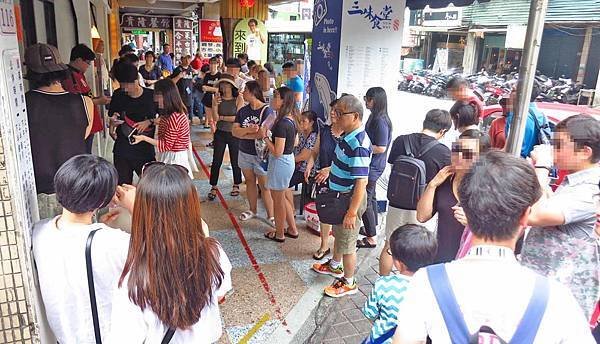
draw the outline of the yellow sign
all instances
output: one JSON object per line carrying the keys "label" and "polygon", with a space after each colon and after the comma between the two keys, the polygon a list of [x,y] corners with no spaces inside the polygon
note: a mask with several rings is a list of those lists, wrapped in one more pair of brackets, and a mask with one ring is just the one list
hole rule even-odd
{"label": "yellow sign", "polygon": [[233,55],[236,56],[240,53],[244,53],[248,54],[249,60],[253,60],[261,64],[267,62],[267,43],[268,34],[264,23],[257,19],[251,18],[249,19],[241,19],[235,27],[233,34]]}

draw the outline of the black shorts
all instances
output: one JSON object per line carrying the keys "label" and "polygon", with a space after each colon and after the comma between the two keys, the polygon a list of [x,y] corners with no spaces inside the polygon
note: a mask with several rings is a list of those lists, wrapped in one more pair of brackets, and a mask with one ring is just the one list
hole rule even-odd
{"label": "black shorts", "polygon": [[212,107],[212,94],[205,93],[201,101],[204,106],[210,108]]}
{"label": "black shorts", "polygon": [[304,182],[305,180],[304,176],[304,172],[298,171],[300,170],[295,170],[290,180],[290,182],[289,187],[291,188],[295,186]]}

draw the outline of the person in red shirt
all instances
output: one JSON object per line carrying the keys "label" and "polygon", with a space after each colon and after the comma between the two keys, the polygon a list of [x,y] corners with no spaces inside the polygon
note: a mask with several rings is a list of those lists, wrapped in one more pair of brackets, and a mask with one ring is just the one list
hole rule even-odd
{"label": "person in red shirt", "polygon": [[201,68],[203,64],[202,60],[203,60],[202,54],[201,54],[199,50],[198,50],[195,55],[194,59],[192,60],[190,64],[195,71],[198,72]]}
{"label": "person in red shirt", "polygon": [[506,123],[506,117],[508,113],[508,98],[503,98],[498,102],[502,107],[503,112],[501,117],[497,118],[492,122],[489,130],[489,134],[492,148],[500,149],[503,150],[505,146],[506,140],[506,135],[505,131]]}
{"label": "person in red shirt", "polygon": [[456,109],[464,103],[472,104],[476,108],[479,119],[483,114],[483,107],[484,105],[480,98],[468,87],[469,85],[467,80],[460,76],[457,76],[450,79],[447,84],[448,95],[456,102],[450,111],[451,114],[456,113]]}
{"label": "person in red shirt", "polygon": [[190,148],[190,125],[188,119],[187,110],[183,102],[178,89],[174,82],[170,79],[162,79],[155,83],[154,92],[154,100],[158,107],[159,116],[157,121],[158,123],[158,133],[156,139],[145,135],[134,135],[134,145],[144,141],[157,147],[157,160],[169,164],[174,164],[182,166],[186,168],[189,176],[193,179],[192,171],[197,170],[196,166],[192,159],[188,151]]}
{"label": "person in red shirt", "polygon": [[91,49],[84,44],[79,44],[72,48],[66,78],[61,82],[64,89],[71,94],[78,94],[92,98],[94,106],[94,116],[91,134],[86,140],[86,152],[91,155],[94,136],[94,134],[103,130],[103,126],[101,117],[97,107],[99,105],[105,105],[110,103],[110,98],[105,96],[93,97],[90,86],[86,80],[85,74],[97,56]]}

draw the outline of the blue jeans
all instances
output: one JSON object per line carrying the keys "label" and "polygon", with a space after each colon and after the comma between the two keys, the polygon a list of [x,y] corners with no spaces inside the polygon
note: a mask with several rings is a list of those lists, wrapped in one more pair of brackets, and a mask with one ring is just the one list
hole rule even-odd
{"label": "blue jeans", "polygon": [[190,109],[189,108],[190,114],[190,118],[194,116],[194,115],[201,119],[204,118],[204,106],[201,101],[203,97],[203,93],[195,89],[194,88],[192,95],[192,99]]}

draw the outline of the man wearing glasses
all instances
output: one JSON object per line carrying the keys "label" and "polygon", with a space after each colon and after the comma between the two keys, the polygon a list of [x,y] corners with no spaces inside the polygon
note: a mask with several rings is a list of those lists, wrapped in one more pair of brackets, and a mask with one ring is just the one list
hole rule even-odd
{"label": "man wearing glasses", "polygon": [[366,209],[366,185],[367,185],[372,152],[371,142],[362,125],[363,113],[363,106],[357,98],[351,95],[344,95],[336,102],[334,112],[337,126],[345,133],[336,146],[330,172],[329,189],[335,192],[352,194],[349,206],[345,214],[342,224],[332,226],[335,238],[333,258],[322,264],[314,264],[313,268],[316,272],[340,278],[324,289],[325,294],[332,297],[338,297],[355,294],[358,290],[354,276],[356,265],[356,247],[362,216]]}
{"label": "man wearing glasses", "polygon": [[102,130],[102,125],[99,113],[95,107],[99,105],[105,105],[110,103],[110,98],[103,95],[98,97],[93,97],[90,87],[86,80],[85,74],[96,58],[95,54],[89,47],[84,44],[78,44],[72,48],[66,78],[62,81],[62,85],[65,90],[72,94],[79,94],[91,98],[94,104],[94,117],[91,135],[86,140],[86,147],[88,155],[92,152],[93,134]]}

